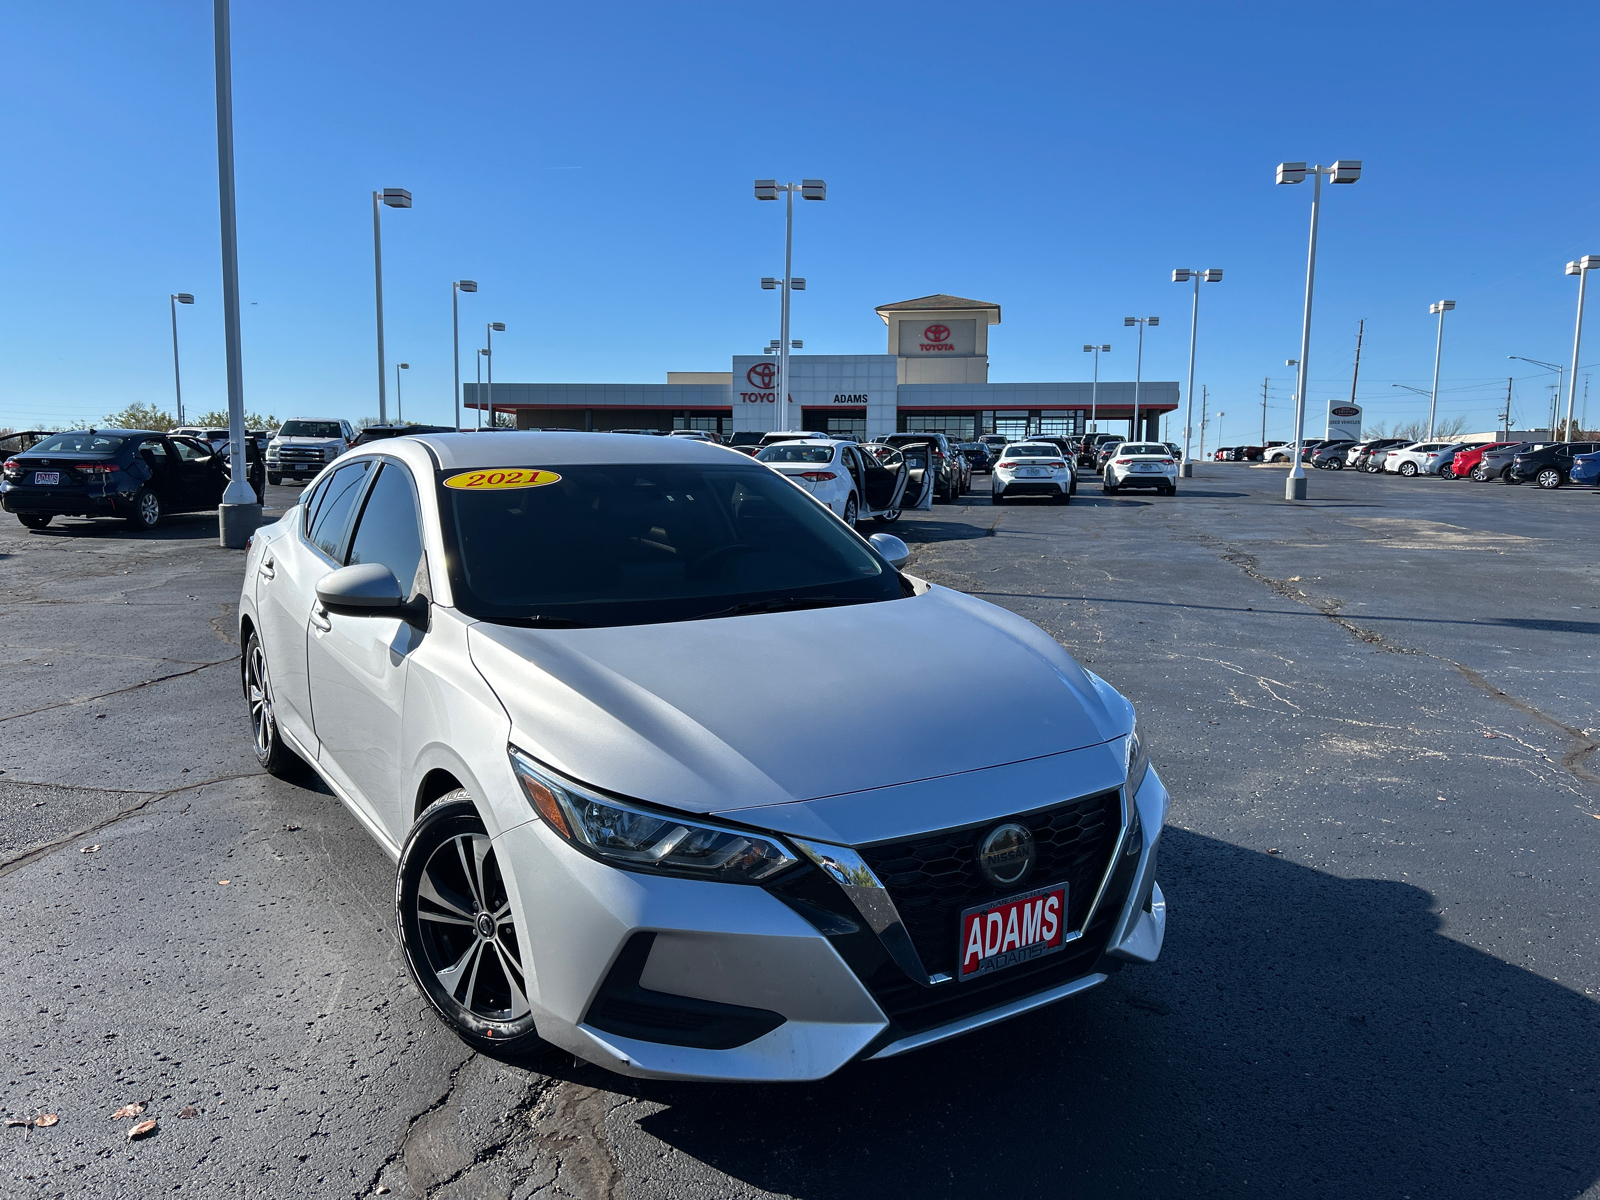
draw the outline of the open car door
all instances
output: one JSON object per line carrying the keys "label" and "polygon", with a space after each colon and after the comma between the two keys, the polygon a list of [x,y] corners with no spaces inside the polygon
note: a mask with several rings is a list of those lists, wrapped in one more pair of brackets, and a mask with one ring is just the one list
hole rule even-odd
{"label": "open car door", "polygon": [[909,474],[903,453],[893,447],[881,444],[871,444],[858,447],[858,457],[863,475],[861,486],[862,503],[860,515],[886,520],[896,520],[901,510]]}
{"label": "open car door", "polygon": [[899,447],[905,462],[907,477],[902,503],[902,509],[932,509],[937,471],[932,462],[932,446],[927,443],[913,443]]}

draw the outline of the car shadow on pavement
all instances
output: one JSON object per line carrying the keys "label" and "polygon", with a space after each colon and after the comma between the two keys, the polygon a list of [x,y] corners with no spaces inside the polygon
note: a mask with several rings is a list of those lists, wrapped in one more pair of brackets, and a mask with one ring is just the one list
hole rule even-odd
{"label": "car shadow on pavement", "polygon": [[932,521],[919,521],[903,515],[898,521],[882,524],[863,522],[860,530],[864,536],[880,532],[889,533],[900,538],[910,545],[978,539],[992,535],[992,529],[986,526],[957,521],[942,522]]}
{"label": "car shadow on pavement", "polygon": [[1600,1005],[1562,985],[1454,940],[1423,890],[1401,882],[1345,878],[1170,827],[1162,842],[1162,879],[1171,909],[1167,944],[1159,964],[1127,968],[1099,989],[1027,1017],[899,1059],[855,1065],[810,1085],[732,1087],[626,1081],[580,1066],[572,1078],[665,1106],[639,1120],[642,1130],[716,1170],[768,1191],[803,1198],[957,1195],[1303,1196],[1578,1197],[1600,1177]]}
{"label": "car shadow on pavement", "polygon": [[79,538],[104,538],[109,537],[147,541],[193,541],[216,540],[218,536],[217,514],[212,512],[174,514],[166,516],[154,530],[134,531],[122,520],[113,518],[91,519],[57,518],[42,530],[30,531],[32,537]]}

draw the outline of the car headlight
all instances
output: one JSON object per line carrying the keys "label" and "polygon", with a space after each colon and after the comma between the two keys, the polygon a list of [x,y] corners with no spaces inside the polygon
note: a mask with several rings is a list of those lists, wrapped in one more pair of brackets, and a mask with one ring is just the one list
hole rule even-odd
{"label": "car headlight", "polygon": [[556,833],[576,848],[604,862],[623,869],[732,883],[759,884],[796,864],[799,858],[776,838],[640,806],[596,794],[558,778],[514,748],[508,747],[513,769],[530,804]]}
{"label": "car headlight", "polygon": [[1130,797],[1138,793],[1149,767],[1149,757],[1148,746],[1143,735],[1137,716],[1135,716],[1133,729],[1125,739],[1127,793]]}

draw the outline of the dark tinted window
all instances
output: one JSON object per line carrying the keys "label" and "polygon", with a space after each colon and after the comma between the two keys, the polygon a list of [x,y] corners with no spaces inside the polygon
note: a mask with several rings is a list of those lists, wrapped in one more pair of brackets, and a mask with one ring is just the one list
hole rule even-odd
{"label": "dark tinted window", "polygon": [[323,486],[315,512],[311,516],[308,535],[311,542],[330,557],[337,558],[340,542],[350,514],[373,461],[369,459],[361,459],[338,468]]}
{"label": "dark tinted window", "polygon": [[437,488],[456,603],[470,615],[488,619],[540,618],[596,625],[653,623],[707,616],[744,603],[844,603],[901,598],[900,577],[822,507],[786,479],[760,465],[627,463],[610,465],[539,465],[560,478],[554,483],[522,488]]}
{"label": "dark tinted window", "polygon": [[341,424],[335,421],[291,420],[284,423],[278,432],[281,437],[306,437],[332,439],[343,437],[344,430]]}
{"label": "dark tinted window", "polygon": [[169,458],[165,444],[158,440],[147,440],[138,446],[140,455],[153,465],[157,464],[165,465]]}
{"label": "dark tinted window", "polygon": [[31,449],[40,452],[112,454],[122,446],[123,438],[101,434],[81,432],[53,434],[36,443]]}
{"label": "dark tinted window", "polygon": [[379,563],[389,568],[409,597],[427,589],[422,574],[422,546],[414,490],[405,468],[391,461],[382,465],[377,479],[370,490],[352,540],[348,564]]}
{"label": "dark tinted window", "polygon": [[181,439],[174,439],[172,443],[180,457],[187,461],[193,461],[202,458],[210,457],[213,451],[208,447],[203,448],[198,444]]}

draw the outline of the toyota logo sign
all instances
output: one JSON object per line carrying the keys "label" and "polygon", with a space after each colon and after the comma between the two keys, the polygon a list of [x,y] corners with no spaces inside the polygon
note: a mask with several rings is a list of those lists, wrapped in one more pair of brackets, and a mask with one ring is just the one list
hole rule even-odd
{"label": "toyota logo sign", "polygon": [[924,337],[928,342],[941,343],[947,341],[951,335],[951,331],[948,326],[941,324],[934,324],[925,328]]}
{"label": "toyota logo sign", "polygon": [[775,382],[776,368],[772,362],[759,362],[747,370],[747,380],[754,387],[764,390],[771,389]]}

